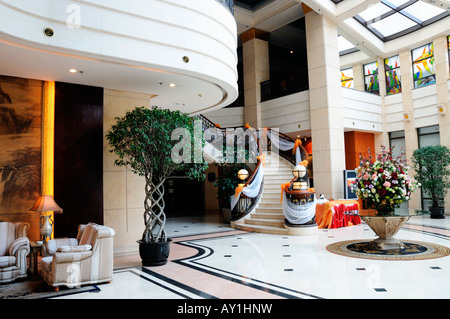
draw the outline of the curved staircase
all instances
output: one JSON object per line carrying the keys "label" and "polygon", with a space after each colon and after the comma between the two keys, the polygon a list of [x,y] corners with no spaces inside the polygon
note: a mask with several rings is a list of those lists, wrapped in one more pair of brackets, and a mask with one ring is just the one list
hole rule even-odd
{"label": "curved staircase", "polygon": [[274,234],[288,234],[288,230],[284,226],[284,215],[281,206],[281,185],[292,180],[292,164],[277,154],[269,152],[265,155],[264,184],[263,193],[259,204],[252,212],[242,219],[230,223],[232,227],[238,229],[247,231]]}

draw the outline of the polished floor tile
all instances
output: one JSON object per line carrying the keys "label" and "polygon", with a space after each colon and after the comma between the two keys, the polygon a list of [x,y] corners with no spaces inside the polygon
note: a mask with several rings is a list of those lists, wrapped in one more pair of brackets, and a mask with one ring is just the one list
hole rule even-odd
{"label": "polished floor tile", "polygon": [[[252,233],[236,230],[214,218],[183,218],[168,219],[168,234],[172,239],[170,260],[166,265],[158,267],[142,267],[138,255],[116,258],[113,283],[98,285],[100,292],[86,293],[61,297],[65,299],[73,298],[82,299],[129,299],[298,299],[414,299],[419,298],[431,299],[450,298],[450,256],[435,259],[406,261],[378,260],[346,257],[329,252],[325,247],[330,243],[354,239],[372,239],[376,236],[365,223],[359,225],[336,229],[320,229],[315,236],[293,236]],[[450,219],[436,220],[424,216],[412,218],[397,234],[395,238],[423,241],[450,247]]]}

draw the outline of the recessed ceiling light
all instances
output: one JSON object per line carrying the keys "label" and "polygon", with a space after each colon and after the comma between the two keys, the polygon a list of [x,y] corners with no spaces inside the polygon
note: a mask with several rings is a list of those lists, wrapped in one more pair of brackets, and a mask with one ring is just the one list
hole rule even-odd
{"label": "recessed ceiling light", "polygon": [[177,85],[175,83],[171,83],[170,82],[169,87],[174,87]]}
{"label": "recessed ceiling light", "polygon": [[70,68],[68,71],[71,73],[77,73],[77,70],[73,68]]}

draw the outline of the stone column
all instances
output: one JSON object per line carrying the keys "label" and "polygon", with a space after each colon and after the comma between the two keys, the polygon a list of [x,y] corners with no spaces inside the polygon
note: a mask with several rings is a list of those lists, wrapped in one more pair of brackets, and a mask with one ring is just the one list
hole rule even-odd
{"label": "stone column", "polygon": [[313,153],[314,187],[317,193],[322,193],[327,197],[342,198],[344,194],[343,181],[343,171],[345,167],[345,150],[341,94],[340,75],[339,53],[337,35],[337,25],[326,17],[315,12],[305,10],[308,64],[312,145]]}
{"label": "stone column", "polygon": [[[411,163],[411,160],[414,150],[418,148],[418,138],[416,129],[414,123],[414,109],[412,91],[414,87],[411,51],[407,49],[400,52],[399,53],[401,75],[402,95],[403,114],[405,137],[405,151],[408,162]],[[416,209],[421,209],[421,192],[419,191],[413,193],[409,202],[409,210],[412,211]],[[414,175],[412,168],[409,172],[410,177]]]}
{"label": "stone column", "polygon": [[388,133],[386,129],[386,115],[385,108],[386,86],[386,82],[385,69],[384,58],[378,57],[378,72],[379,88],[379,92],[381,99],[382,120],[383,122],[382,126],[383,128],[383,132],[374,134],[375,138],[375,150],[378,151],[381,144],[386,145],[384,146],[389,147],[389,137]]}
{"label": "stone column", "polygon": [[353,68],[354,88],[355,89],[364,92],[364,78],[363,73],[364,73],[362,64],[356,64],[352,66]]}
{"label": "stone column", "polygon": [[261,96],[260,83],[270,79],[269,56],[268,42],[267,41],[268,34],[263,31],[255,29],[251,29],[241,34],[243,50],[244,87],[245,105],[244,121],[252,127],[257,129],[261,127]]}
{"label": "stone column", "polygon": [[[435,63],[436,85],[437,107],[437,111],[440,115],[439,116],[440,145],[450,147],[450,117],[448,85],[447,83],[449,78],[449,66],[448,55],[447,36],[441,36],[433,40]],[[446,214],[450,214],[450,191],[445,199]]]}

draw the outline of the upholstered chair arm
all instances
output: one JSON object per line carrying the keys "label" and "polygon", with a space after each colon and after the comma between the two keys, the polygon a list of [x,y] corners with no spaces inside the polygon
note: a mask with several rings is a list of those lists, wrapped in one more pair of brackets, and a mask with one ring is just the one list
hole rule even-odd
{"label": "upholstered chair arm", "polygon": [[115,232],[112,228],[104,226],[102,228],[98,230],[97,237],[98,238],[102,238],[111,237],[115,236]]}
{"label": "upholstered chair arm", "polygon": [[45,251],[44,256],[47,256],[55,254],[59,247],[66,246],[74,246],[78,245],[78,241],[74,238],[57,238],[48,241],[45,246]]}
{"label": "upholstered chair arm", "polygon": [[12,242],[9,247],[9,251],[8,251],[10,256],[14,256],[19,249],[24,249],[29,251],[25,253],[27,256],[30,250],[29,243],[29,239],[26,237],[19,237]]}
{"label": "upholstered chair arm", "polygon": [[76,252],[56,252],[53,257],[53,262],[58,263],[56,264],[63,263],[69,263],[74,262],[81,261],[88,258],[92,256],[92,250],[88,250],[90,251]]}
{"label": "upholstered chair arm", "polygon": [[84,252],[89,251],[93,248],[91,247],[93,246],[85,244],[87,245],[68,246],[62,246],[57,249],[57,252],[67,253],[78,252]]}

